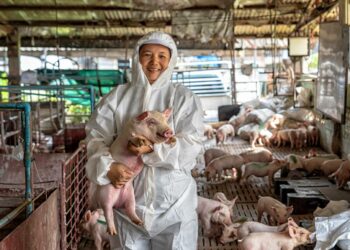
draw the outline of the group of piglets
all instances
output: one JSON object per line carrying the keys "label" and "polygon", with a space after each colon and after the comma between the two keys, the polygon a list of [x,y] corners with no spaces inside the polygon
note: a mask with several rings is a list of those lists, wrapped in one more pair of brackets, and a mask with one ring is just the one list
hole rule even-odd
{"label": "group of piglets", "polygon": [[347,159],[339,159],[338,155],[332,154],[318,154],[315,149],[311,149],[307,155],[303,156],[292,154],[286,156],[285,159],[289,170],[293,170],[300,169],[305,171],[309,174],[315,174],[327,176],[331,178],[335,178],[337,185],[338,189],[344,188],[347,183],[350,179],[350,155],[348,155]]}
{"label": "group of piglets", "polygon": [[[264,113],[264,109],[256,110],[251,106],[245,106],[243,105],[239,113],[228,121],[224,121],[208,124],[205,125],[205,131],[204,135],[209,139],[216,138],[216,144],[222,144],[226,143],[228,139],[238,135],[243,139],[249,139],[252,147],[254,150],[256,144],[264,145],[269,147],[274,145],[278,147],[289,144],[291,148],[300,150],[304,147],[309,146],[317,146],[319,143],[319,129],[311,122],[301,122],[291,118],[289,118],[282,114],[273,114],[272,116]],[[256,116],[259,116],[260,112],[262,117],[270,117],[264,122],[260,121],[256,121]]]}
{"label": "group of piglets", "polygon": [[[123,187],[113,183],[105,185],[97,185],[91,182],[90,187],[91,195],[89,205],[93,211],[88,210],[80,224],[83,232],[88,233],[94,238],[97,249],[102,249],[102,244],[106,237],[106,232],[110,235],[116,235],[117,233],[114,221],[113,208],[119,208],[123,209],[132,222],[138,225],[143,225],[143,221],[138,216],[135,211],[135,199],[132,181],[135,176],[139,174],[143,166],[141,155],[152,151],[153,144],[165,142],[172,145],[177,142],[172,131],[167,122],[171,113],[171,109],[167,109],[162,112],[152,111],[146,111],[128,121],[123,127],[118,136],[109,149],[112,157],[116,163],[128,168],[132,171],[133,176]],[[105,216],[106,225],[102,227],[97,218]]]}
{"label": "group of piglets", "polygon": [[[237,197],[229,201],[224,194],[220,192],[215,194],[212,200],[198,195],[198,206],[197,211],[199,219],[203,228],[203,236],[210,238],[215,238],[222,244],[226,244],[238,240],[239,249],[246,250],[271,250],[292,249],[297,246],[305,244],[311,243],[309,231],[303,228],[298,226],[290,216],[293,211],[293,206],[289,207],[277,200],[269,196],[259,197],[257,205],[258,222],[252,221],[246,221],[242,223],[234,222],[234,212],[233,210]],[[270,225],[266,225],[260,222],[264,213],[266,213]]]}
{"label": "group of piglets", "polygon": [[214,138],[215,137],[217,145],[218,144],[225,144],[230,138],[233,139],[237,133],[237,132],[239,128],[244,122],[248,114],[252,111],[253,107],[247,106],[249,107],[242,107],[240,111],[237,115],[232,117],[229,121],[220,122],[209,124],[205,124],[204,131],[204,136],[206,136],[209,140]]}
{"label": "group of piglets", "polygon": [[[240,154],[229,154],[222,150],[215,148],[210,148],[205,151],[204,155],[205,169],[204,174],[208,181],[212,181],[216,178],[224,178],[223,173],[226,169],[232,170],[232,175],[234,180],[242,184],[246,181],[249,176],[263,177],[268,176],[269,180],[269,186],[271,187],[273,180],[274,174],[288,163],[284,160],[273,159],[272,154],[269,150],[261,148],[262,149],[256,149],[244,152]],[[198,173],[197,175],[193,177],[197,177]]]}

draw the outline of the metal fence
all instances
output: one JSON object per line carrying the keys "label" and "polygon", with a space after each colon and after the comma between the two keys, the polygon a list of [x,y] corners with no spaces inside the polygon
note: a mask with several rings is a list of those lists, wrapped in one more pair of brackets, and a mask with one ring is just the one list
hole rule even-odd
{"label": "metal fence", "polygon": [[78,231],[78,225],[88,207],[88,181],[84,167],[87,160],[86,148],[82,146],[78,148],[68,160],[62,165],[62,182],[60,186],[61,194],[61,249],[77,249],[80,238]]}

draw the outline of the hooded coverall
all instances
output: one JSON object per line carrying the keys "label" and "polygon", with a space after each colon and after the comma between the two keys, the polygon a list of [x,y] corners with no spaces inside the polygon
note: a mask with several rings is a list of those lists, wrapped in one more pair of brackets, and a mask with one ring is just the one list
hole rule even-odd
{"label": "hooded coverall", "polygon": [[[154,145],[154,151],[142,156],[144,164],[143,170],[133,181],[136,203],[136,212],[144,223],[143,227],[134,225],[119,211],[114,211],[118,235],[115,239],[119,236],[119,248],[112,242],[112,249],[124,249],[161,250],[172,249],[195,250],[197,245],[198,227],[198,221],[196,212],[197,202],[197,195],[196,184],[191,175],[191,170],[196,163],[196,157],[202,150],[201,137],[204,132],[202,107],[197,96],[184,86],[171,83],[171,76],[177,60],[177,49],[174,41],[168,34],[161,32],[153,32],[146,35],[138,41],[135,47],[133,58],[131,83],[118,86],[101,100],[86,127],[87,139],[88,160],[86,167],[88,178],[97,184],[103,185],[111,183],[106,175],[113,160],[108,150],[110,145],[117,136],[122,127],[128,120],[146,110],[153,110],[162,111],[167,108],[172,108],[172,114],[169,120],[169,124],[174,132],[177,139],[175,146],[162,143]],[[160,44],[169,48],[172,53],[168,67],[151,86],[143,71],[139,59],[139,48],[145,44]]]}

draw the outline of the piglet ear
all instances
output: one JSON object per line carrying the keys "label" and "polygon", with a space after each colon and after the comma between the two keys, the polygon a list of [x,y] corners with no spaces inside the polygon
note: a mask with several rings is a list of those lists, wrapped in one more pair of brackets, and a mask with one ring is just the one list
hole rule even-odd
{"label": "piglet ear", "polygon": [[142,113],[137,116],[136,119],[137,121],[141,121],[145,119],[149,116],[149,112],[146,111]]}
{"label": "piglet ear", "polygon": [[287,206],[287,210],[290,215],[293,211],[294,210],[293,206],[289,206],[288,208]]}
{"label": "piglet ear", "polygon": [[89,210],[85,213],[84,218],[84,219],[86,222],[90,220],[92,215],[90,210]]}
{"label": "piglet ear", "polygon": [[295,238],[296,237],[297,229],[296,227],[289,225],[288,226],[288,231],[289,235],[291,238]]}
{"label": "piglet ear", "polygon": [[298,227],[298,226],[292,217],[289,217],[288,220],[288,225],[296,227]]}
{"label": "piglet ear", "polygon": [[165,109],[163,112],[162,111],[164,117],[167,119],[169,119],[170,116],[172,112],[172,109],[170,108]]}

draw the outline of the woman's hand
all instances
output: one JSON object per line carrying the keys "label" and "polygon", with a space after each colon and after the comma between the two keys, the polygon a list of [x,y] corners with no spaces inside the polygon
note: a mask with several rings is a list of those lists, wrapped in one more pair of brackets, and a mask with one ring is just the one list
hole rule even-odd
{"label": "woman's hand", "polygon": [[112,164],[109,171],[107,172],[107,176],[111,182],[111,183],[114,187],[118,189],[121,188],[133,177],[134,173],[128,167],[123,164],[119,163],[112,163]]}

